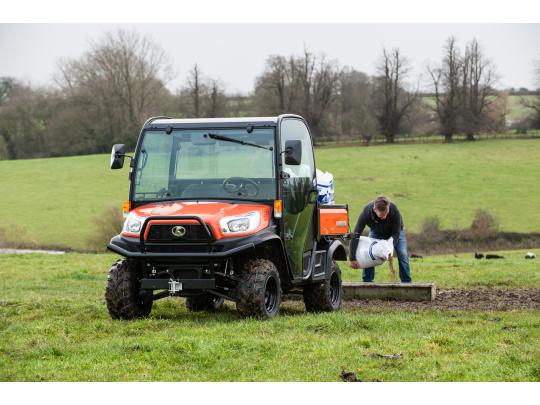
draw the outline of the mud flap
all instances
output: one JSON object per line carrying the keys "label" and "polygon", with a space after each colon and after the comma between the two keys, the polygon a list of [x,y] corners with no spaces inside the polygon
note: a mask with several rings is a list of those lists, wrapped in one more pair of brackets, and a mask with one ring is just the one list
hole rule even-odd
{"label": "mud flap", "polygon": [[315,262],[315,268],[313,269],[312,278],[313,281],[323,281],[330,277],[330,273],[332,268],[332,260],[347,260],[347,257],[345,249],[342,243],[338,240],[334,240],[329,246],[327,250],[316,251]]}
{"label": "mud flap", "polygon": [[325,281],[327,274],[327,262],[326,258],[327,252],[325,251],[316,251],[315,254],[314,269],[313,267],[312,280],[315,281]]}

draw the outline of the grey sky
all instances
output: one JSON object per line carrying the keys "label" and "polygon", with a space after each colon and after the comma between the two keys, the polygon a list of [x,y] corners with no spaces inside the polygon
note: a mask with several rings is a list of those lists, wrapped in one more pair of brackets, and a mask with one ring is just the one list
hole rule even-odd
{"label": "grey sky", "polygon": [[198,63],[204,74],[222,80],[229,92],[249,92],[253,87],[255,77],[262,72],[266,56],[272,54],[283,54],[300,53],[305,45],[314,52],[323,52],[340,63],[371,74],[382,46],[400,48],[402,52],[411,62],[415,81],[423,73],[428,62],[437,62],[441,57],[443,44],[450,35],[454,35],[462,46],[473,37],[477,38],[490,58],[496,63],[500,77],[499,87],[536,87],[533,78],[533,60],[540,59],[540,24],[115,24],[0,24],[0,76],[12,76],[40,85],[50,84],[56,62],[61,58],[79,57],[88,47],[88,40],[98,38],[104,32],[122,27],[132,29],[149,36],[163,47],[173,60],[178,76],[169,86],[173,90],[177,89],[185,78],[187,72],[194,63]]}

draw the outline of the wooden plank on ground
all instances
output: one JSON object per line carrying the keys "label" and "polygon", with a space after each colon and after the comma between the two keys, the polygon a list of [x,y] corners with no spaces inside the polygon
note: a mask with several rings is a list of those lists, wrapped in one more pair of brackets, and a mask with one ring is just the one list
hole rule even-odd
{"label": "wooden plank on ground", "polygon": [[435,300],[436,294],[436,288],[435,284],[429,283],[347,283],[343,282],[343,300],[366,299],[379,299],[388,300],[411,301],[431,301]]}

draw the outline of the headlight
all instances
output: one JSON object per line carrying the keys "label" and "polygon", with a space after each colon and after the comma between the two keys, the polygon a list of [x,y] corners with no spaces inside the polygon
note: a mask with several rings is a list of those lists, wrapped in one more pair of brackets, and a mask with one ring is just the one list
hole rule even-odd
{"label": "headlight", "polygon": [[260,213],[257,211],[254,211],[238,216],[222,218],[219,223],[220,225],[221,232],[225,234],[238,233],[250,232],[254,230],[259,226],[260,222]]}
{"label": "headlight", "polygon": [[139,234],[145,219],[145,218],[137,216],[136,214],[132,213],[130,213],[127,217],[124,223],[123,231],[124,233],[135,234]]}

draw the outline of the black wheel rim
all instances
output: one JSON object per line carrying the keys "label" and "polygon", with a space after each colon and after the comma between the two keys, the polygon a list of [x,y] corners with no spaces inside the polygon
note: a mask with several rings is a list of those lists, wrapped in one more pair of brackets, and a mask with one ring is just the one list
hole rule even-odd
{"label": "black wheel rim", "polygon": [[266,282],[265,290],[264,295],[264,301],[265,309],[268,314],[272,314],[277,310],[278,296],[277,282],[273,277],[269,277]]}
{"label": "black wheel rim", "polygon": [[335,272],[333,272],[330,281],[330,295],[331,301],[333,306],[335,306],[339,303],[341,292],[340,284],[338,274]]}

